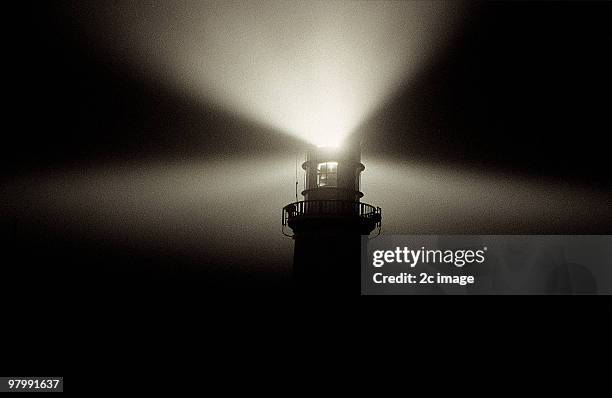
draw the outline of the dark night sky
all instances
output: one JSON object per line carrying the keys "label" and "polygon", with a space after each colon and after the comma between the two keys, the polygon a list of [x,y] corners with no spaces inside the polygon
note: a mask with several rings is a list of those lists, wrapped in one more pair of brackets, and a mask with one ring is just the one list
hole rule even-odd
{"label": "dark night sky", "polygon": [[[466,20],[452,41],[405,89],[362,125],[360,131],[369,132],[364,152],[365,157],[451,168],[510,173],[534,180],[570,182],[609,198],[611,185],[607,139],[610,131],[609,95],[612,91],[611,62],[607,56],[612,38],[612,4],[533,4],[479,3],[469,6]],[[29,3],[15,8],[12,18],[20,23],[3,25],[7,72],[4,140],[2,156],[4,179],[10,183],[31,175],[43,178],[50,170],[85,170],[118,162],[147,164],[195,159],[200,162],[263,159],[287,152],[290,159],[301,142],[183,93],[102,50],[72,25],[68,8],[55,3]],[[268,256],[274,248],[237,267],[230,255],[225,263],[218,244],[194,240],[180,250],[171,250],[172,243],[155,246],[136,244],[124,237],[81,240],[57,225],[52,228],[22,219],[27,227],[14,227],[15,219],[7,215],[5,225],[10,237],[16,228],[20,230],[13,248],[27,253],[25,264],[39,272],[40,263],[68,266],[84,275],[83,264],[103,276],[108,268],[156,279],[170,268],[185,272],[191,279],[195,273],[212,286],[240,279],[248,284],[262,280],[287,281],[291,242],[286,239],[283,255],[275,259]],[[600,217],[599,224],[553,224],[538,230],[502,224],[491,228],[484,219],[470,226],[469,232],[516,232],[609,233],[612,228],[612,217]],[[231,215],[232,197],[225,208],[228,225],[249,230]],[[440,223],[433,233],[454,232]],[[275,228],[280,219],[263,221]],[[265,264],[285,264],[271,271]],[[385,213],[403,222],[402,214]],[[375,191],[365,194],[377,202]],[[377,203],[392,202],[381,196]],[[13,203],[5,207],[10,215]],[[190,244],[202,246],[190,251]]]}
{"label": "dark night sky", "polygon": [[605,51],[612,38],[612,29],[607,22],[612,11],[611,4],[590,4],[502,3],[495,2],[476,7],[468,19],[468,26],[437,63],[423,72],[418,80],[378,118],[378,123],[385,123],[385,134],[375,136],[377,150],[398,157],[417,156],[423,160],[432,159],[515,170],[537,176],[550,175],[610,187],[606,142],[611,125],[607,97],[612,87],[611,62]]}

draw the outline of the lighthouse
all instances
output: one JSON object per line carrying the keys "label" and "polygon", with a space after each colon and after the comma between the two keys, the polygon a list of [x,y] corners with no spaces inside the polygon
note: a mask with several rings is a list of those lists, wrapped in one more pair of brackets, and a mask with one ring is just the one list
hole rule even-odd
{"label": "lighthouse", "polygon": [[381,209],[361,201],[364,195],[360,190],[361,173],[366,169],[361,162],[361,147],[357,144],[340,147],[324,147],[312,146],[308,148],[302,168],[305,172],[304,189],[302,193],[304,200],[288,204],[282,209],[282,225],[284,233],[292,237],[295,243],[293,262],[293,274],[298,287],[306,291],[312,289],[312,294],[319,291],[356,293],[360,290],[361,238],[369,235],[377,228],[380,232],[381,220]]}

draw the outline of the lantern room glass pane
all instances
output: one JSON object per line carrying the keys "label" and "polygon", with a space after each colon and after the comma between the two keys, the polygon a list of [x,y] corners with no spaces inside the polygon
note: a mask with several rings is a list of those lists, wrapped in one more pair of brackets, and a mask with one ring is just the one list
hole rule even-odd
{"label": "lantern room glass pane", "polygon": [[337,187],[337,162],[325,162],[317,164],[317,187]]}

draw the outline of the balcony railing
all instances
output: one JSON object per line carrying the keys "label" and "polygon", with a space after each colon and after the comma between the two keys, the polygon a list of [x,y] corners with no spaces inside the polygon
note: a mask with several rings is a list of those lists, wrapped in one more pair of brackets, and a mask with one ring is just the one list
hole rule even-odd
{"label": "balcony railing", "polygon": [[286,226],[290,220],[306,217],[329,216],[358,216],[364,219],[370,220],[378,226],[381,220],[381,208],[370,205],[366,203],[337,200],[309,200],[307,201],[301,201],[292,203],[284,207],[282,213],[282,225]]}

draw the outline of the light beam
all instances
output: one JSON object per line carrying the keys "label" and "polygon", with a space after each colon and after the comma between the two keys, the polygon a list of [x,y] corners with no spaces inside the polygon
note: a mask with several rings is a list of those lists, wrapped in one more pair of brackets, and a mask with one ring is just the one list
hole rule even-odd
{"label": "light beam", "polygon": [[261,1],[185,2],[163,1],[146,2],[123,1],[75,7],[73,19],[86,34],[102,43],[114,60],[126,61],[147,73],[174,84],[179,88],[240,115],[320,146],[337,146],[412,76],[447,39],[461,13],[461,3],[426,1],[403,2],[337,1]]}

